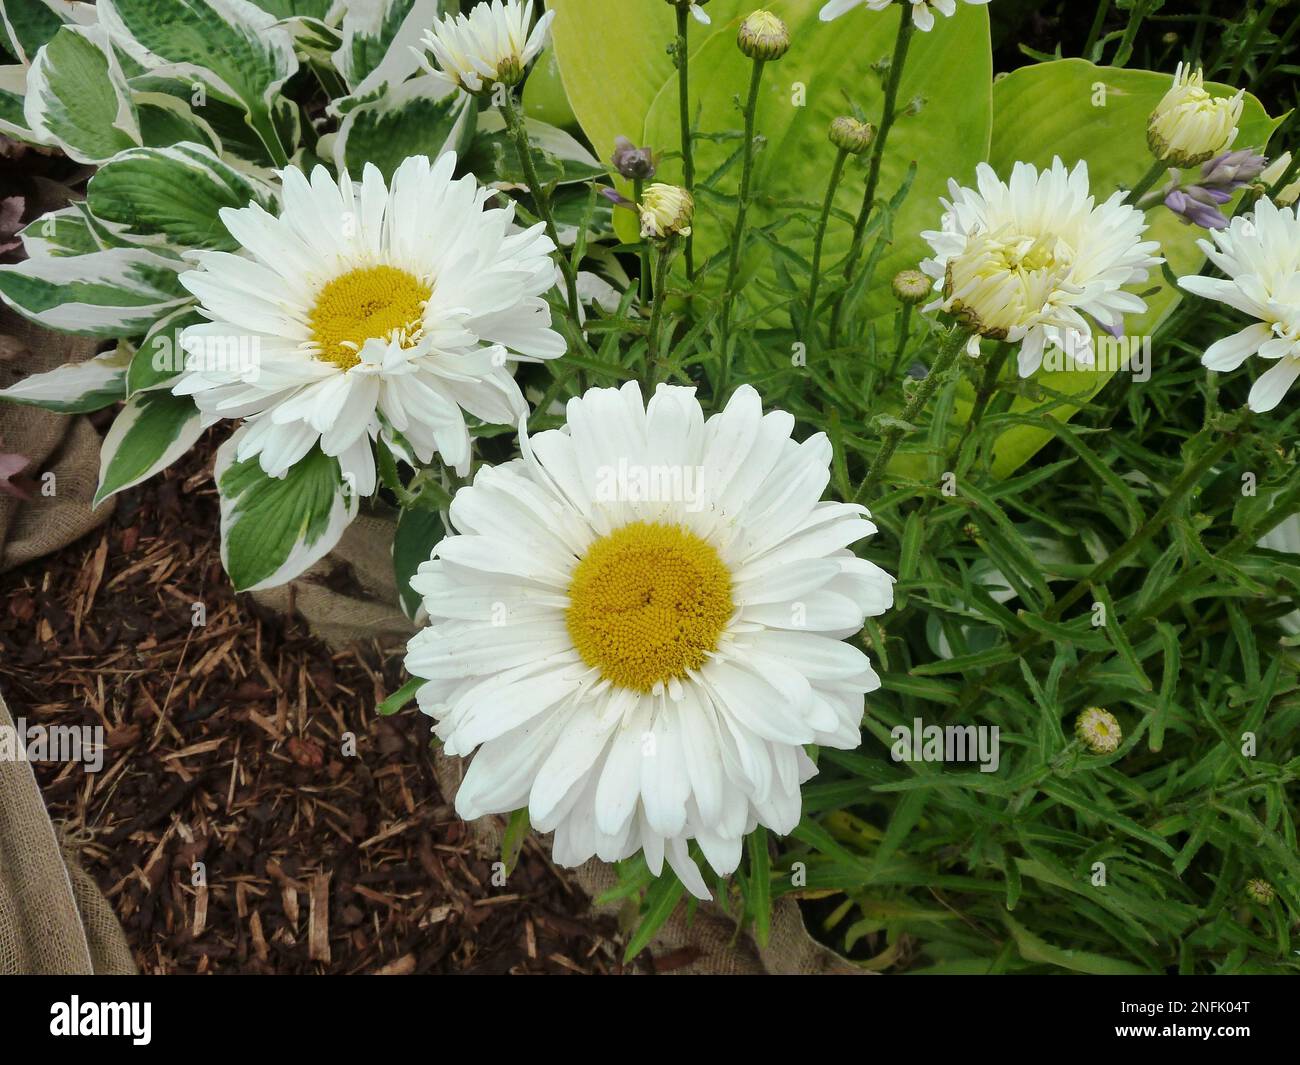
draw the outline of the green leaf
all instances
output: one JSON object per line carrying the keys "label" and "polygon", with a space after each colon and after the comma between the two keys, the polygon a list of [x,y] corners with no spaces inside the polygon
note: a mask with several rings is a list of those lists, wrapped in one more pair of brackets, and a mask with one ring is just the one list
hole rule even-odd
{"label": "green leaf", "polygon": [[184,142],[167,148],[139,148],[123,152],[105,165],[92,178],[87,189],[87,203],[95,217],[117,225],[121,238],[143,244],[165,243],[184,248],[235,250],[240,246],[228,232],[218,213],[223,207],[242,208],[253,202],[269,210],[274,202],[270,193],[217,157],[208,147]]}
{"label": "green leaf", "polygon": [[25,116],[28,127],[41,141],[59,146],[75,161],[95,164],[140,143],[138,117],[120,66],[101,26],[63,26],[37,54],[28,75]]}
{"label": "green leaf", "polygon": [[[1119,186],[1133,186],[1152,165],[1145,134],[1149,115],[1172,83],[1169,74],[1097,66],[1080,59],[1066,59],[1019,68],[996,82],[993,88],[993,131],[988,160],[1001,177],[1007,178],[1015,161],[1025,161],[1045,168],[1058,155],[1068,167],[1086,159],[1092,191],[1101,202]],[[1205,258],[1195,241],[1204,234],[1159,205],[1149,210],[1147,238],[1159,241],[1173,273],[1179,276],[1199,271]],[[1022,424],[1001,435],[995,445],[994,473],[1003,476],[1019,467],[1053,436],[1050,430]],[[1157,290],[1146,297],[1148,312],[1126,318],[1125,332],[1128,337],[1150,336],[1179,301],[1179,293],[1156,270],[1147,282],[1133,287],[1138,291]],[[1264,148],[1278,124],[1254,97],[1247,93],[1235,146]],[[1056,391],[1090,399],[1113,374],[1101,369],[1046,373],[1044,383]],[[1232,95],[1236,88],[1206,82],[1205,89],[1215,96]],[[969,410],[969,402],[958,401],[955,417],[958,424]],[[1036,404],[1020,396],[1011,409],[1026,411]],[[1065,405],[1055,417],[1067,420],[1079,408]],[[954,176],[966,184],[973,174],[954,171]],[[1236,200],[1221,209],[1231,215]]]}
{"label": "green leaf", "polygon": [[132,357],[126,376],[127,394],[131,395],[160,387],[176,376],[184,367],[185,353],[180,343],[181,332],[187,327],[208,322],[197,310],[195,304],[183,306],[157,321],[150,329]]}
{"label": "green leaf", "polygon": [[94,498],[94,506],[115,493],[139,483],[165,468],[182,455],[196,442],[203,429],[199,412],[189,396],[174,396],[167,392],[147,392],[131,397],[106,434],[101,451],[99,485]]}
{"label": "green leaf", "polygon": [[511,813],[502,836],[501,853],[507,877],[513,872],[531,827],[527,807],[523,807]]}
{"label": "green leaf", "polygon": [[116,248],[75,256],[33,258],[14,264],[0,265],[0,297],[22,315],[48,328],[88,336],[113,338],[144,334],[158,319],[193,298],[178,285],[177,270],[184,264],[141,248]]}
{"label": "green leaf", "polygon": [[[364,97],[387,85],[395,87],[421,68],[412,48],[417,48],[424,31],[429,28],[440,12],[440,0],[378,0],[364,5],[350,4],[344,14],[341,26],[341,46],[332,56],[334,65],[355,97]],[[350,108],[350,104],[346,101],[334,101],[341,114]]]}
{"label": "green leaf", "polygon": [[[828,26],[817,18],[825,0],[779,0],[766,6],[788,24],[793,42],[789,53],[765,71],[756,126],[767,142],[755,160],[753,228],[792,218],[791,202],[803,204],[815,215],[825,192],[828,168],[827,131],[830,121],[856,105],[876,121],[884,95],[872,65],[891,55],[900,17],[908,16],[895,5],[881,13],[860,12]],[[928,249],[918,234],[938,222],[949,176],[970,173],[988,151],[992,65],[986,9],[961,3],[954,18],[938,19],[933,32],[914,35],[900,90],[900,105],[923,97],[922,113],[902,116],[891,133],[879,184],[879,197],[888,198],[900,187],[913,160],[920,168],[894,226],[897,238],[879,261],[877,273],[882,279],[916,263]],[[666,48],[675,33],[671,9],[660,0],[636,0],[610,19],[606,0],[556,0],[553,36],[568,100],[601,159],[609,158],[619,134],[667,153],[680,149],[680,128],[676,73]],[[716,134],[743,126],[734,98],[748,85],[750,63],[735,46],[737,20],[754,9],[751,0],[716,0],[708,6],[712,28],[690,23],[693,116],[700,132]],[[703,197],[697,197],[696,260],[703,261],[729,242],[731,210],[715,215]],[[776,263],[768,242],[754,241],[748,252],[743,277],[777,285]],[[697,176],[709,176],[737,151],[736,141],[696,141]],[[834,202],[838,210],[855,216],[862,200],[864,171],[858,166],[847,171]],[[867,287],[866,316],[888,327],[897,306],[886,283]],[[782,247],[810,260],[814,226],[804,221],[785,225],[778,234]],[[828,279],[851,242],[851,227],[841,221],[828,229],[824,253]],[[680,160],[663,158],[657,181],[680,182]],[[735,165],[720,182],[720,194],[733,196],[740,178]],[[635,226],[630,213],[615,212],[625,239],[634,239]],[[799,86],[805,86],[806,99],[795,99]]]}
{"label": "green leaf", "polygon": [[67,23],[72,13],[71,6],[59,0],[8,0],[0,4],[0,17],[2,21],[6,45],[11,53],[24,65],[31,63],[40,48],[52,39],[62,25]]}
{"label": "green leaf", "polygon": [[1011,932],[1022,957],[1028,961],[1055,966],[1071,971],[1096,975],[1132,975],[1147,974],[1147,970],[1128,962],[1086,951],[1058,948],[1046,942],[1026,929],[1007,914],[1003,914],[1003,918]]}
{"label": "green leaf", "polygon": [[125,398],[125,375],[130,354],[129,348],[121,347],[81,362],[64,364],[52,370],[30,376],[6,389],[0,390],[0,399],[62,413],[83,413],[99,410]]}
{"label": "green leaf", "polygon": [[393,563],[401,606],[407,616],[413,619],[421,601],[421,596],[410,588],[410,580],[422,563],[429,560],[433,547],[445,537],[446,533],[439,511],[418,507],[409,507],[402,510],[398,518],[393,542]]}
{"label": "green leaf", "polygon": [[624,955],[624,963],[630,963],[650,942],[675,909],[684,892],[684,887],[675,874],[665,870],[663,875],[653,881],[645,893],[645,913],[637,930],[628,942]]}
{"label": "green leaf", "polygon": [[239,103],[248,114],[248,122],[278,166],[288,162],[288,155],[273,118],[273,107],[287,79],[299,68],[290,31],[277,23],[275,17],[244,0],[102,0],[96,6],[102,24],[110,30],[126,52],[147,70],[165,69],[162,73],[198,81],[216,95]]}
{"label": "green leaf", "polygon": [[424,678],[416,677],[411,677],[395,692],[391,694],[376,706],[376,712],[382,716],[389,716],[400,710],[416,697],[417,690],[427,682]]}
{"label": "green leaf", "polygon": [[749,858],[749,889],[748,906],[754,922],[754,936],[760,948],[766,948],[770,937],[771,921],[771,868],[766,829],[760,826],[746,839]]}
{"label": "green leaf", "polygon": [[422,155],[435,159],[448,150],[464,151],[475,135],[476,104],[467,94],[430,76],[423,76],[391,88],[373,100],[355,107],[345,114],[335,139],[333,151],[335,164],[339,170],[347,169],[358,180],[366,162],[375,163],[387,181],[401,162],[409,156]]}
{"label": "green leaf", "polygon": [[337,460],[323,454],[317,445],[281,478],[272,478],[263,471],[257,456],[236,462],[236,450],[246,430],[240,429],[218,450],[215,471],[221,502],[222,561],[237,591],[248,591],[277,586],[295,578],[330,551],[358,511],[357,495],[346,491]]}

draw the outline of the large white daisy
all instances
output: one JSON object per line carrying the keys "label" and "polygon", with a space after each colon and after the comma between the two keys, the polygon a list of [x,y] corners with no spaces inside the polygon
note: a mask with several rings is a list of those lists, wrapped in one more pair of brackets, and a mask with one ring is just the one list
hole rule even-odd
{"label": "large white daisy", "polygon": [[546,11],[529,33],[533,10],[533,0],[493,0],[476,4],[467,15],[458,13],[435,21],[433,27],[425,32],[421,44],[435,57],[436,69],[421,58],[428,70],[472,93],[479,93],[498,83],[512,87],[521,80],[526,67],[546,45],[554,11]]}
{"label": "large white daisy", "polygon": [[[935,24],[934,11],[936,10],[946,17],[951,17],[956,13],[957,7],[956,0],[898,0],[910,5],[913,24],[922,32],[929,32]],[[894,0],[828,0],[819,13],[820,21],[830,21],[858,6],[864,6],[873,11],[882,11],[890,7]],[[966,4],[986,5],[990,0],[965,0]]]}
{"label": "large white daisy", "polygon": [[1144,312],[1146,302],[1123,287],[1146,280],[1150,269],[1160,264],[1157,242],[1140,239],[1147,228],[1143,213],[1125,202],[1120,191],[1098,206],[1090,192],[1086,161],[1069,171],[1058,157],[1047,170],[1017,161],[1006,183],[984,162],[977,167],[977,189],[961,187],[953,179],[939,230],[921,233],[935,253],[920,266],[933,280],[939,298],[925,309],[941,309],[957,315],[975,334],[1020,344],[1019,373],[1027,377],[1042,364],[1045,345],[1051,343],[1082,365],[1093,364],[1093,323],[1116,336],[1122,331],[1124,314]]}
{"label": "large white daisy", "polygon": [[692,388],[661,386],[646,406],[635,382],[618,389],[593,389],[568,404],[567,428],[521,436],[522,458],[500,467],[485,467],[451,504],[455,534],[443,540],[412,581],[433,622],[411,640],[405,665],[411,675],[427,679],[417,696],[449,755],[475,754],[455,801],[464,819],[528,807],[532,826],[554,835],[554,859],[573,866],[595,855],[612,862],[642,851],[656,876],[666,861],[696,896],[709,892],[686,848],[692,839],[719,875],[737,868],[744,836],[759,824],[787,834],[800,819],[800,784],[816,771],[802,744],[856,748],[865,695],[880,685],[866,654],[845,640],[892,604],[892,577],[847,548],[876,530],[862,506],[822,501],[832,451],[824,434],[796,444],[791,414],[763,411],[756,391],[739,388],[723,411],[706,420]]}
{"label": "large white daisy", "polygon": [[1252,354],[1276,363],[1254,382],[1247,401],[1251,410],[1263,412],[1274,409],[1300,374],[1300,219],[1296,208],[1279,208],[1265,197],[1260,199],[1252,215],[1234,217],[1227,227],[1210,233],[1213,242],[1203,239],[1198,242],[1210,260],[1227,275],[1226,279],[1194,275],[1179,278],[1179,285],[1189,292],[1227,304],[1258,320],[1249,326],[1210,345],[1203,355],[1203,365],[1218,372],[1236,370]]}
{"label": "large white daisy", "polygon": [[[360,186],[317,167],[309,179],[295,167],[281,171],[283,206],[278,218],[257,206],[221,211],[221,218],[243,251],[197,253],[198,268],[179,278],[211,321],[184,331],[187,365],[172,391],[192,395],[205,419],[247,418],[236,459],[258,455],[267,474],[280,477],[318,443],[357,476],[361,495],[374,489],[374,468],[370,442],[380,435],[425,463],[436,453],[461,473],[468,472],[471,440],[463,412],[490,423],[513,424],[528,410],[507,363],[558,357],[566,350],[563,339],[551,330],[549,308],[542,296],[556,281],[551,244],[540,224],[524,231],[513,225],[513,208],[486,208],[492,193],[469,176],[453,180],[455,157],[449,152],[432,165],[426,157],[407,158],[396,170],[389,188],[374,165],[366,165]],[[225,358],[235,340],[249,358]]]}

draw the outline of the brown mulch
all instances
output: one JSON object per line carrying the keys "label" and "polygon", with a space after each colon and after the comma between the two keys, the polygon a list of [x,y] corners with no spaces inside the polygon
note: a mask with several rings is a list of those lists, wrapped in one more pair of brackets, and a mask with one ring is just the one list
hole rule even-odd
{"label": "brown mulch", "polygon": [[122,494],[110,523],[64,551],[0,577],[0,683],[13,715],[40,724],[103,725],[109,746],[101,772],[87,775],[80,764],[35,765],[51,815],[82,847],[80,859],[116,908],[143,973],[602,973],[623,971],[611,921],[590,915],[588,901],[531,837],[513,873],[498,887],[491,862],[470,848],[465,827],[439,793],[431,771],[429,720],[411,708],[387,720],[374,714],[376,702],[401,685],[401,648],[370,646],[336,654],[312,638],[300,622],[263,611],[246,596],[234,595],[220,565],[210,447],[204,445],[157,478]]}

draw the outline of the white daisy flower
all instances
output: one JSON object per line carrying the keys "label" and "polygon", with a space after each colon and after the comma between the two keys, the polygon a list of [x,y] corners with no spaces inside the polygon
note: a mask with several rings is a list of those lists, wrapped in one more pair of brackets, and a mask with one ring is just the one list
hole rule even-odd
{"label": "white daisy flower", "polygon": [[569,403],[567,428],[521,436],[522,458],[485,469],[454,497],[449,516],[458,533],[443,540],[413,580],[433,623],[410,641],[405,668],[427,682],[417,696],[449,755],[475,754],[455,801],[463,819],[528,807],[532,826],[554,834],[554,858],[563,865],[624,859],[642,850],[653,874],[667,861],[694,895],[710,895],[686,849],[692,839],[719,875],[737,868],[744,836],[759,824],[786,834],[800,821],[800,784],[816,772],[802,745],[858,747],[865,695],[881,684],[866,654],[845,639],[892,605],[892,578],[847,548],[876,530],[862,506],[823,501],[832,449],[822,433],[799,445],[790,438],[795,418],[784,412],[763,413],[759,395],[746,385],[707,422],[692,388],[660,386],[647,406],[633,382],[619,389],[593,389]]}
{"label": "white daisy flower", "polygon": [[1055,345],[1081,365],[1093,365],[1093,323],[1116,336],[1123,328],[1123,314],[1144,312],[1146,303],[1122,287],[1147,280],[1149,270],[1160,263],[1157,242],[1140,240],[1146,228],[1144,213],[1123,202],[1125,194],[1118,191],[1098,206],[1090,193],[1086,162],[1080,161],[1070,172],[1058,158],[1041,173],[1031,164],[1016,162],[1009,183],[1001,181],[989,165],[979,164],[975,190],[950,182],[951,201],[943,200],[942,229],[922,233],[935,255],[921,263],[921,270],[933,279],[939,298],[924,309],[952,312],[972,330],[972,354],[977,353],[979,335],[1020,344],[1019,372],[1028,377],[1042,364],[1045,344]]}
{"label": "white daisy flower", "polygon": [[[256,454],[267,475],[281,476],[317,444],[358,476],[357,491],[364,496],[373,490],[375,469],[369,442],[381,435],[425,463],[438,451],[447,465],[468,473],[471,441],[463,412],[490,423],[515,424],[528,410],[507,362],[556,358],[566,350],[542,295],[555,284],[552,244],[539,224],[524,231],[513,225],[513,208],[485,208],[493,193],[470,176],[452,180],[456,159],[450,152],[433,163],[421,155],[404,160],[387,188],[379,170],[367,164],[359,187],[317,166],[309,179],[295,167],[282,170],[282,211],[277,218],[257,205],[221,211],[221,219],[244,251],[195,253],[198,268],[179,277],[210,321],[183,331],[187,362],[172,391],[193,396],[208,425],[225,417],[247,419],[236,458],[240,462]],[[220,357],[233,343],[256,356],[237,360]]]}
{"label": "white daisy flower", "polygon": [[[912,20],[916,28],[923,32],[929,32],[935,24],[934,13],[935,9],[947,18],[956,14],[957,6],[956,0],[898,0],[910,4]],[[820,20],[828,22],[858,6],[864,6],[873,11],[882,11],[890,7],[894,0],[828,0],[819,13]],[[977,5],[987,4],[990,0],[963,0],[967,3]]]}
{"label": "white daisy flower", "polygon": [[421,43],[434,57],[438,68],[431,67],[420,52],[422,61],[429,72],[443,77],[470,93],[480,93],[498,83],[512,86],[521,81],[526,67],[546,46],[554,11],[545,12],[529,34],[533,11],[533,0],[493,0],[472,6],[468,15],[458,13],[435,21],[433,27],[425,32]]}
{"label": "white daisy flower", "polygon": [[1256,380],[1249,393],[1248,407],[1260,413],[1274,409],[1300,374],[1300,220],[1296,207],[1279,208],[1266,198],[1260,198],[1251,216],[1235,216],[1227,227],[1210,233],[1213,242],[1203,239],[1198,242],[1212,263],[1227,275],[1226,279],[1195,275],[1179,278],[1179,285],[1191,293],[1229,305],[1258,320],[1251,325],[1212,344],[1203,355],[1203,365],[1218,372],[1236,370],[1252,354],[1276,363]]}
{"label": "white daisy flower", "polygon": [[1203,88],[1203,71],[1181,63],[1176,69],[1172,85],[1151,114],[1148,125],[1148,145],[1156,158],[1178,168],[1197,166],[1228,148],[1236,138],[1243,109],[1244,90],[1239,90],[1233,97],[1213,97]]}

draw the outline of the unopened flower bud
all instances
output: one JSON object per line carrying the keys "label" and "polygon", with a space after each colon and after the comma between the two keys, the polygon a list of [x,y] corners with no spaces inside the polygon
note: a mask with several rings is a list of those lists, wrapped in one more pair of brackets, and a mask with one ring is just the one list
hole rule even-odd
{"label": "unopened flower bud", "polygon": [[1090,707],[1081,713],[1076,720],[1075,727],[1076,736],[1092,753],[1101,755],[1112,754],[1117,750],[1122,739],[1122,731],[1118,721],[1109,711],[1099,707]]}
{"label": "unopened flower bud", "polygon": [[892,289],[895,296],[900,302],[909,305],[913,305],[921,303],[931,294],[933,285],[932,280],[920,271],[912,269],[906,269],[895,275],[892,281]]}
{"label": "unopened flower bud", "polygon": [[831,121],[828,133],[829,141],[837,147],[853,155],[858,155],[866,151],[875,139],[876,131],[872,124],[861,122],[851,116],[840,116]]}
{"label": "unopened flower bud", "polygon": [[738,32],[738,45],[743,54],[754,60],[774,61],[783,57],[789,49],[791,41],[788,26],[778,17],[767,10],[757,10],[748,16],[742,23]]}
{"label": "unopened flower bud", "polygon": [[674,235],[690,236],[695,202],[688,191],[680,187],[656,182],[647,188],[638,207],[641,221],[641,236],[646,239],[662,240]]}
{"label": "unopened flower bud", "polygon": [[1253,901],[1262,905],[1268,905],[1272,903],[1276,895],[1275,888],[1268,882],[1259,878],[1253,878],[1248,881],[1245,887],[1246,895]]}
{"label": "unopened flower bud", "polygon": [[1218,186],[1228,188],[1237,188],[1253,180],[1264,172],[1268,161],[1264,156],[1251,149],[1240,149],[1223,153],[1203,163],[1201,177],[1197,184],[1204,186]]}
{"label": "unopened flower bud", "polygon": [[1151,114],[1148,125],[1148,145],[1156,158],[1174,167],[1185,168],[1201,164],[1227,148],[1236,137],[1243,107],[1243,91],[1231,97],[1213,97],[1204,89],[1202,71],[1180,63],[1171,87]]}
{"label": "unopened flower bud", "polygon": [[615,150],[611,158],[611,163],[620,175],[630,180],[645,180],[654,176],[657,169],[656,159],[651,149],[647,147],[636,147],[628,138],[620,136],[615,140]]}

